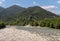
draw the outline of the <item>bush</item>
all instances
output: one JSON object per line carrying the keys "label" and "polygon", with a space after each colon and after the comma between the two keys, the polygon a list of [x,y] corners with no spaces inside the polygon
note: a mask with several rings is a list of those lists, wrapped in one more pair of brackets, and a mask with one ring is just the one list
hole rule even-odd
{"label": "bush", "polygon": [[47,24],[43,21],[41,21],[40,24],[41,27],[45,27],[45,24]]}
{"label": "bush", "polygon": [[17,25],[24,26],[30,24],[31,26],[35,26],[48,27],[58,29],[60,29],[60,18],[51,18],[47,19],[48,18],[41,20],[22,20],[9,22],[8,24],[13,25]]}
{"label": "bush", "polygon": [[60,29],[60,18],[50,18],[52,19],[47,19],[41,20],[40,25],[42,27],[48,27],[58,29]]}
{"label": "bush", "polygon": [[49,27],[51,28],[54,28],[53,22],[52,24],[51,22]]}
{"label": "bush", "polygon": [[0,29],[5,28],[5,24],[2,22],[0,22]]}
{"label": "bush", "polygon": [[54,26],[55,29],[60,29],[60,23],[56,23]]}

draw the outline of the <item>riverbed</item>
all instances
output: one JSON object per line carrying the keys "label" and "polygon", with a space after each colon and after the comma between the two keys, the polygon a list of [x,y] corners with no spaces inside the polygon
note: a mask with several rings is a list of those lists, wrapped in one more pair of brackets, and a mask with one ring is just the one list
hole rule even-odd
{"label": "riverbed", "polygon": [[7,26],[6,28],[2,29],[0,29],[0,41],[60,41],[60,30],[58,29],[53,29],[45,27],[41,27],[29,26],[28,27],[24,26]]}

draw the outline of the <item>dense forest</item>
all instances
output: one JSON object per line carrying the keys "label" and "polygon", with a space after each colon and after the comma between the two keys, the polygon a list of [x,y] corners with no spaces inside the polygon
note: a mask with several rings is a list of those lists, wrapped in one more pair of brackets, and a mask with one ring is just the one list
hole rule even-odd
{"label": "dense forest", "polygon": [[[60,29],[60,20],[59,16],[53,13],[42,8],[38,6],[37,6],[26,8],[15,5],[13,6],[12,6],[8,8],[3,8],[3,9],[0,7],[1,8],[0,13],[0,20],[1,22],[2,20],[2,24],[0,21],[0,29],[2,27],[5,27],[5,25],[18,25],[23,26],[28,25],[35,26],[48,27],[58,29]],[[3,22],[4,22],[4,23],[3,24]],[[3,25],[4,26],[2,26],[2,25]]]}

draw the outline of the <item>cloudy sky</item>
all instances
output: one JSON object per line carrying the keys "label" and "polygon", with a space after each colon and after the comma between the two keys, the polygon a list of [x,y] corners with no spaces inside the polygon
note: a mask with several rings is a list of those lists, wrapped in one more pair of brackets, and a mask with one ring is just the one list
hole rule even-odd
{"label": "cloudy sky", "polygon": [[17,5],[24,7],[36,6],[36,5],[41,7],[54,13],[59,14],[60,14],[60,0],[0,0],[0,6],[6,8],[8,7],[16,4]]}

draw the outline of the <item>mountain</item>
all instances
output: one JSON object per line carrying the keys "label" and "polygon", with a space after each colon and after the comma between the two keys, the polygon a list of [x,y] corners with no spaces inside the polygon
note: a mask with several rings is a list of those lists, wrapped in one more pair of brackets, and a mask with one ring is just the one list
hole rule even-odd
{"label": "mountain", "polygon": [[29,20],[38,20],[48,18],[54,18],[59,17],[53,13],[42,8],[38,6],[31,7],[25,8],[15,5],[12,6],[7,8],[0,12],[0,20],[5,21],[5,22],[12,21],[16,22],[18,19],[18,21]]}
{"label": "mountain", "polygon": [[[47,18],[52,18],[59,17],[57,15],[44,9],[38,6],[33,6],[35,7],[30,7],[21,12],[18,13],[18,17],[21,19],[31,20],[32,19],[33,20],[37,20]],[[21,17],[22,17],[23,18],[21,18]]]}
{"label": "mountain", "polygon": [[20,11],[20,12],[26,8],[24,8],[16,5],[12,5],[14,6],[11,6],[7,8],[0,12],[0,19],[4,19],[3,20],[7,19],[7,17],[14,17],[15,14]]}
{"label": "mountain", "polygon": [[60,14],[56,14],[59,16],[60,16]]}
{"label": "mountain", "polygon": [[15,14],[16,12],[24,10],[25,8],[15,5],[12,6],[7,8],[1,12],[0,13],[1,14]]}
{"label": "mountain", "polygon": [[25,8],[15,5],[12,6],[8,8],[7,7],[5,11],[7,12],[7,11],[11,13],[14,13],[15,15],[16,12],[24,10]]}

